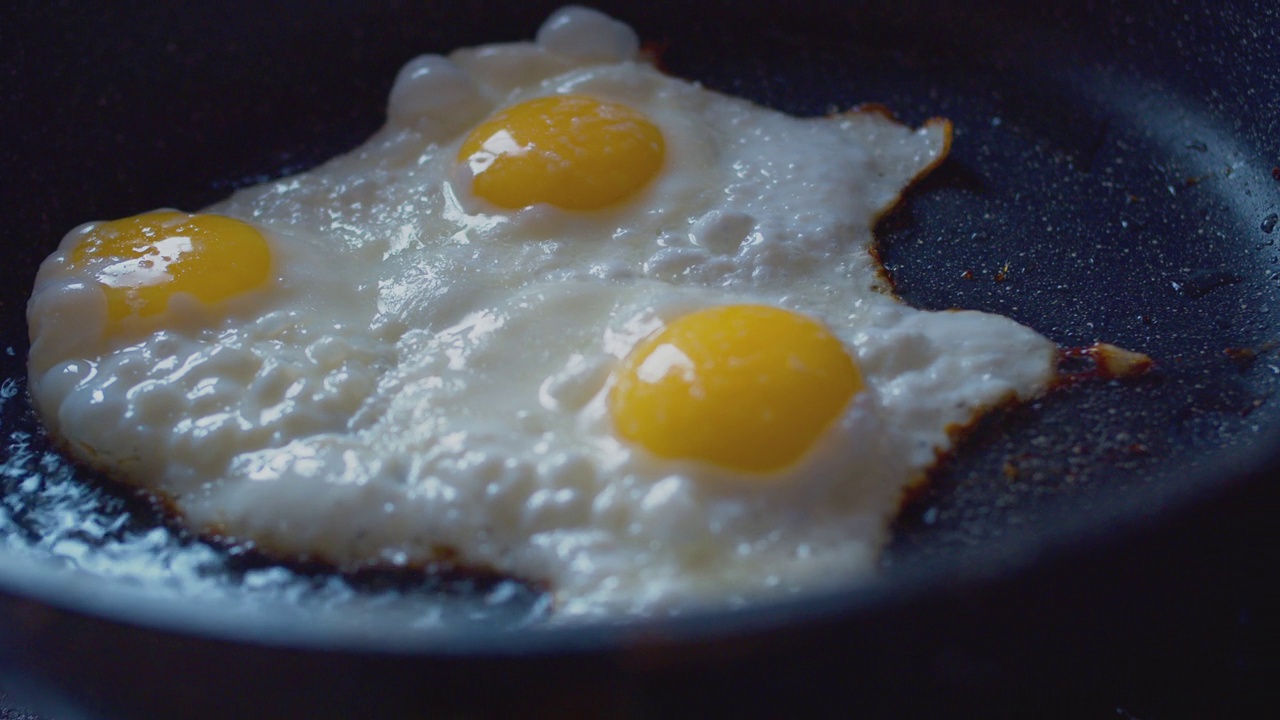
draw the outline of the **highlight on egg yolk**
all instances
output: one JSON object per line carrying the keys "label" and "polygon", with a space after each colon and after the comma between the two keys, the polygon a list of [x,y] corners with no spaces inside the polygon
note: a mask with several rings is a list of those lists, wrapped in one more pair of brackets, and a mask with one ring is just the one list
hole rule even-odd
{"label": "highlight on egg yolk", "polygon": [[842,343],[821,323],[805,315],[773,307],[756,305],[730,305],[710,308],[682,316],[636,346],[622,363],[609,397],[610,411],[619,436],[665,458],[701,460],[741,472],[769,472],[788,466],[799,459],[864,386],[860,370]]}
{"label": "highlight on egg yolk", "polygon": [[457,160],[468,164],[474,177],[473,193],[502,208],[517,209],[543,203],[578,211],[603,208],[632,196],[655,176],[664,162],[665,143],[661,132],[646,116],[627,106],[578,95],[562,95],[535,99],[509,107],[483,122],[471,132],[461,145]]}
{"label": "highlight on egg yolk", "polygon": [[236,219],[212,214],[189,214],[163,210],[97,224],[72,251],[71,263],[92,273],[105,294],[110,322],[118,322],[132,315],[144,317],[162,313],[175,293],[188,293],[206,305],[212,305],[264,284],[270,272],[271,258],[267,243],[261,232],[251,225]]}

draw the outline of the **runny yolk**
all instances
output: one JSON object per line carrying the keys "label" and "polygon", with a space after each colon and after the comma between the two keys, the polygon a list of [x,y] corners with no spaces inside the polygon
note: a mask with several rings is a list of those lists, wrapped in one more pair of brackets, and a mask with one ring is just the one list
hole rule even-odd
{"label": "runny yolk", "polygon": [[457,160],[468,164],[474,177],[473,192],[501,208],[517,209],[543,203],[574,211],[597,210],[633,196],[655,176],[663,164],[665,145],[661,131],[644,115],[626,106],[579,95],[559,95],[530,100],[505,109],[477,126],[462,143]]}
{"label": "runny yolk", "polygon": [[791,311],[761,305],[732,305],[709,308],[680,317],[633,349],[617,372],[608,403],[619,436],[665,458],[700,460],[733,470],[761,473],[782,469],[800,459],[864,386],[860,370],[841,341],[817,320]]}
{"label": "runny yolk", "polygon": [[71,265],[90,271],[106,295],[109,319],[114,323],[133,315],[144,317],[164,312],[173,294],[187,293],[206,305],[212,305],[264,284],[270,272],[271,256],[266,240],[258,229],[242,221],[218,215],[163,211],[143,214],[96,225],[71,253]]}

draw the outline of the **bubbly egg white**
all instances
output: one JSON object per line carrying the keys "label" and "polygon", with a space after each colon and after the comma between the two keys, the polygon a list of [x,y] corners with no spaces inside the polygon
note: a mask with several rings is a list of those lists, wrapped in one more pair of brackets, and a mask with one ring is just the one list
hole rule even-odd
{"label": "bubbly egg white", "polygon": [[[1053,376],[1053,343],[1009,319],[976,312],[921,312],[893,298],[871,254],[873,227],[911,182],[945,157],[951,128],[937,119],[914,131],[872,110],[800,120],[666,76],[639,59],[637,37],[628,27],[593,11],[569,7],[550,17],[533,42],[488,46],[414,59],[401,71],[391,92],[387,125],[363,146],[310,172],[247,189],[207,210],[246,220],[264,231],[273,250],[272,282],[212,310],[178,299],[160,316],[110,330],[101,291],[68,260],[87,227],[74,230],[42,267],[29,305],[31,392],[46,425],[79,458],[167,498],[190,526],[285,556],[321,559],[346,567],[450,560],[548,584],[563,618],[661,612],[704,603],[722,605],[853,581],[872,569],[906,489],[952,446],[951,432],[994,404],[1041,393]],[[819,318],[843,341],[860,364],[868,390],[859,393],[801,461],[761,483],[703,463],[659,458],[614,436],[606,402],[613,369],[642,338],[685,312],[728,302],[773,304]],[[636,197],[600,211],[574,212],[543,205],[507,212],[469,193],[469,168],[455,159],[467,130],[498,109],[535,96],[587,94],[638,109],[661,128],[668,149],[659,175]]]}

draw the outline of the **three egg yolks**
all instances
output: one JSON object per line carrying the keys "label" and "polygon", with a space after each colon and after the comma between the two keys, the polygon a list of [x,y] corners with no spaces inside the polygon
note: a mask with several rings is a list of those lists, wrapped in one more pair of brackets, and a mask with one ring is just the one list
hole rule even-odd
{"label": "three egg yolks", "polygon": [[617,434],[663,458],[700,460],[733,470],[760,473],[776,471],[797,461],[864,386],[861,372],[841,341],[819,322],[805,315],[774,307],[757,305],[717,306],[682,316],[636,346],[622,363],[608,401]]}
{"label": "three egg yolks", "polygon": [[523,102],[502,110],[476,127],[462,142],[457,161],[468,164],[473,176],[473,193],[503,209],[517,209],[543,203],[574,211],[596,210],[623,201],[643,188],[661,169],[666,148],[662,133],[646,116],[628,106],[579,95],[556,95]]}
{"label": "three egg yolks", "polygon": [[72,252],[70,260],[73,265],[87,269],[95,278],[106,296],[109,321],[118,322],[132,315],[144,317],[160,314],[167,308],[171,297],[179,293],[189,294],[205,305],[212,305],[265,284],[270,273],[271,256],[267,241],[258,229],[240,220],[212,214],[189,214],[163,210],[94,225]]}
{"label": "three egg yolks", "polygon": [[[772,472],[796,462],[864,386],[860,371],[842,343],[820,323],[804,315],[769,306],[728,304],[683,315],[640,343],[623,362],[608,400],[618,435],[662,457],[703,461],[740,472]],[[537,99],[508,108],[479,125],[463,142],[458,158],[472,168],[475,194],[503,208],[520,208],[544,202],[569,210],[600,209],[631,196],[651,180],[663,164],[664,144],[660,131],[643,115],[625,106],[568,94]],[[261,232],[245,222],[217,215],[163,211],[97,224],[72,252],[71,263],[91,269],[106,296],[109,319],[116,323],[131,315],[150,316],[164,312],[173,294],[187,293],[208,306],[265,284],[271,269],[271,252]]]}

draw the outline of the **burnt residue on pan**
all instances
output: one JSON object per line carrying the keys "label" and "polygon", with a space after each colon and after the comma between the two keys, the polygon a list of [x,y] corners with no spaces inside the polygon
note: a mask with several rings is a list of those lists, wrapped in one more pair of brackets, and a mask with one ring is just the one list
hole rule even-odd
{"label": "burnt residue on pan", "polygon": [[[738,24],[725,24],[730,3],[713,3],[676,23],[668,21],[681,3],[601,3],[665,49],[663,65],[674,74],[799,115],[821,115],[870,101],[885,104],[910,125],[940,115],[956,124],[951,157],[880,225],[880,253],[902,298],[924,309],[973,308],[1013,317],[1069,348],[1108,342],[1152,356],[1158,369],[1137,378],[1077,383],[985,419],[905,511],[883,565],[890,580],[933,568],[982,563],[991,550],[1051,531],[1067,536],[1086,519],[1132,517],[1126,498],[1150,499],[1153,514],[1166,501],[1159,488],[1181,488],[1215,459],[1255,443],[1265,429],[1280,424],[1280,263],[1274,234],[1280,191],[1271,169],[1280,163],[1276,118],[1240,120],[1222,99],[1277,86],[1216,62],[1210,46],[1197,74],[1171,72],[1159,47],[1178,20],[1159,7],[1095,28],[1096,16],[1062,3],[1040,11],[992,7],[976,14],[951,3],[817,3],[786,11],[738,8]],[[24,48],[45,44],[67,51],[65,64],[40,70],[28,54],[17,58],[5,113],[21,107],[61,108],[21,122],[31,134],[0,149],[0,164],[25,181],[20,202],[10,193],[7,234],[19,269],[4,289],[0,400],[5,436],[0,465],[0,536],[7,552],[43,557],[108,577],[133,580],[177,597],[193,593],[242,602],[293,605],[303,612],[335,609],[401,619],[408,628],[463,623],[523,628],[543,615],[546,598],[531,588],[488,578],[352,578],[272,564],[173,532],[150,507],[68,464],[43,437],[24,393],[25,330],[22,311],[36,265],[63,233],[81,221],[174,204],[193,210],[243,185],[296,171],[355,145],[381,123],[383,101],[397,67],[417,53],[528,36],[556,2],[514,7],[498,28],[489,16],[433,6],[428,20],[392,3],[324,11],[296,2],[289,22],[239,21],[218,7],[177,11],[140,2],[127,13],[137,33],[103,33],[96,13],[66,7],[55,22],[26,22]],[[1260,66],[1280,67],[1274,49],[1253,52]]]}

